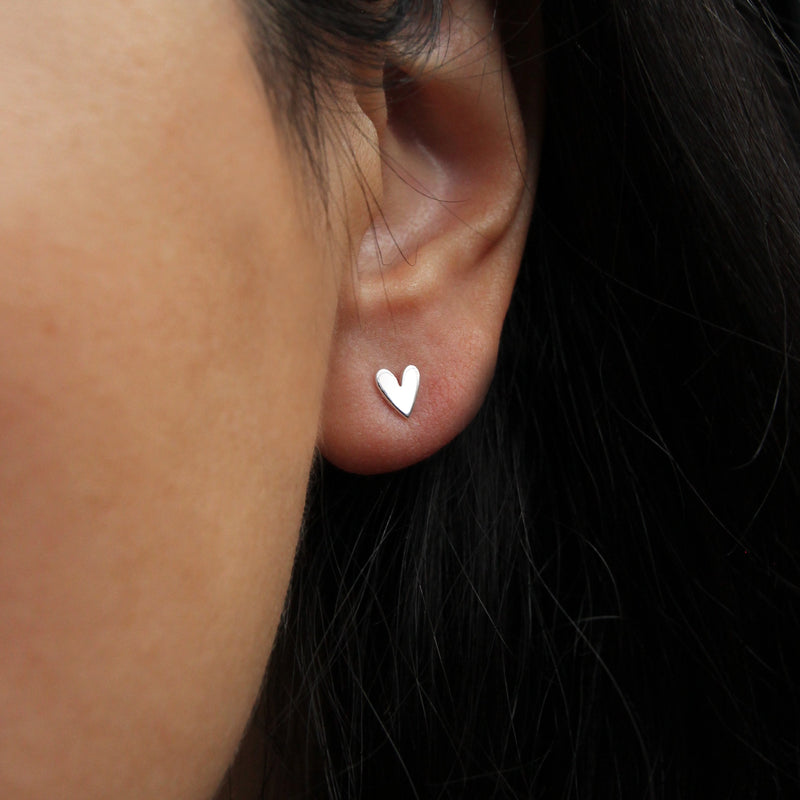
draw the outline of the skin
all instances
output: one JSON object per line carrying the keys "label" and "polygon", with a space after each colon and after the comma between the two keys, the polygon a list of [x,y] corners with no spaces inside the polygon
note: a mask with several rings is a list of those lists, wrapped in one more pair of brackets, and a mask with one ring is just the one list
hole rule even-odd
{"label": "skin", "polygon": [[[255,701],[287,586],[314,447],[340,278],[348,263],[347,242],[359,241],[369,220],[354,210],[323,230],[307,191],[298,193],[299,158],[285,146],[247,50],[243,21],[228,0],[106,0],[102,2],[9,0],[0,4],[0,647],[0,792],[2,798],[199,798],[211,796],[229,764]],[[357,190],[333,184],[335,206],[355,209]]]}
{"label": "skin", "polygon": [[[330,88],[321,105],[340,112],[325,145],[326,216],[319,190],[270,106],[248,48],[248,32],[235,0],[8,0],[0,4],[0,797],[8,800],[138,798],[197,800],[213,796],[237,750],[256,701],[286,593],[315,445],[343,467],[366,473],[401,467],[426,456],[449,440],[474,414],[493,369],[499,333],[519,264],[532,201],[522,125],[489,6],[476,0],[452,0],[451,28],[430,59],[408,69],[429,70],[410,100],[386,110],[379,73]],[[413,422],[400,421],[374,388],[374,369],[387,365],[401,373],[411,352],[425,376]],[[255,795],[264,745],[251,726],[233,775]],[[363,257],[375,219],[389,228],[414,259]],[[458,213],[410,185],[400,161],[419,184],[458,201]]]}

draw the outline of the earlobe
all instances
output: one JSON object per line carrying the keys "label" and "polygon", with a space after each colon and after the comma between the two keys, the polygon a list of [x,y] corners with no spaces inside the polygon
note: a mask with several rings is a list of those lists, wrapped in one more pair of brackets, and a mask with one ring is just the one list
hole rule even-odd
{"label": "earlobe", "polygon": [[[524,246],[533,201],[532,190],[538,170],[539,114],[534,130],[524,130],[520,110],[488,4],[474,0],[452,2],[436,47],[425,61],[390,65],[381,99],[372,94],[360,103],[377,133],[383,167],[377,184],[365,187],[373,221],[342,284],[319,439],[319,449],[331,462],[353,472],[370,473],[394,470],[423,459],[447,443],[467,425],[480,406],[494,370],[500,334]],[[392,392],[405,405],[417,377],[418,389],[407,415],[391,401]],[[403,371],[411,364],[419,369],[415,374]]]}

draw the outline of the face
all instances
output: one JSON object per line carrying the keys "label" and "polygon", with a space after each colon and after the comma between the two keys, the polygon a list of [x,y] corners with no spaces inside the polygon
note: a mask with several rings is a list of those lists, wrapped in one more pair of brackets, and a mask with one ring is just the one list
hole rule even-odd
{"label": "face", "polygon": [[10,1],[0,4],[0,636],[0,797],[202,797],[211,795],[232,756],[256,696],[287,586],[315,439],[339,278],[350,231],[317,227],[299,159],[286,148],[248,53],[244,25],[231,0],[107,0],[103,3]]}

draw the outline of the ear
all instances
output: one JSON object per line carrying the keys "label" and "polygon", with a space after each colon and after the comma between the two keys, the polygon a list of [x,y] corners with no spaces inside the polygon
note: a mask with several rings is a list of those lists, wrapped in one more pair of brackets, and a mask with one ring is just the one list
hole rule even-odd
{"label": "ear", "polygon": [[[322,413],[319,447],[323,455],[342,469],[362,473],[391,471],[421,460],[446,444],[466,426],[480,407],[493,374],[500,335],[527,235],[538,168],[543,81],[539,73],[534,81],[536,110],[525,119],[534,129],[525,131],[513,84],[488,3],[471,0],[454,0],[448,7],[435,48],[422,60],[418,57],[387,65],[382,92],[364,92],[359,105],[370,121],[382,159],[381,177],[365,186],[373,222],[342,285]],[[386,368],[400,380],[407,365],[416,365],[421,376],[414,409],[407,418],[389,404],[375,382],[377,372]],[[533,72],[542,73],[537,59],[527,66]]]}

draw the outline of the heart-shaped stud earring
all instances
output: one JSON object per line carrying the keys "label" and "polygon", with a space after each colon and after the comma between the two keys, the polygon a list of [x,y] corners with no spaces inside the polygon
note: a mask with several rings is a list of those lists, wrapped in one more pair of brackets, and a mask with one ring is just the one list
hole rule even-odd
{"label": "heart-shaped stud earring", "polygon": [[390,405],[399,413],[405,417],[409,417],[414,405],[419,387],[420,379],[420,373],[416,366],[410,365],[405,368],[402,378],[402,384],[399,384],[394,374],[386,369],[379,370],[376,375],[376,383],[379,389]]}

